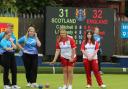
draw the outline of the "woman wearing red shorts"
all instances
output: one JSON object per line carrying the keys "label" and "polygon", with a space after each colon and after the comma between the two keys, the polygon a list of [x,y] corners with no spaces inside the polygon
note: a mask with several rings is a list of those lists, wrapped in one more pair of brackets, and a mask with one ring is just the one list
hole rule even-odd
{"label": "woman wearing red shorts", "polygon": [[53,64],[56,62],[56,61],[59,55],[60,55],[60,60],[63,67],[64,79],[64,85],[62,89],[72,89],[73,72],[73,70],[74,64],[76,60],[76,45],[74,40],[73,37],[69,36],[64,28],[60,28],[59,36],[57,37],[56,46],[56,50],[54,58],[52,62],[50,63]]}
{"label": "woman wearing red shorts", "polygon": [[101,77],[100,73],[99,73],[97,55],[97,51],[99,50],[99,46],[98,42],[94,41],[93,32],[90,30],[89,29],[86,33],[86,36],[85,34],[84,39],[81,45],[81,50],[83,54],[83,61],[86,72],[87,82],[87,86],[85,87],[90,88],[92,86],[91,71],[93,71],[96,78],[98,84],[101,88],[105,88],[107,86],[105,85],[104,85],[102,80]]}

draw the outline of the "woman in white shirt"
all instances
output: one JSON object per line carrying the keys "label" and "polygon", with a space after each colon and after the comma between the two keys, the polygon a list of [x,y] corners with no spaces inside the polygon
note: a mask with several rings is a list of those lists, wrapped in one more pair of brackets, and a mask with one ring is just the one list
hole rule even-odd
{"label": "woman in white shirt", "polygon": [[60,60],[63,67],[64,79],[64,85],[62,89],[72,89],[73,72],[73,70],[74,64],[76,60],[76,45],[74,40],[72,36],[67,35],[67,33],[65,29],[64,28],[60,28],[60,32],[58,38],[57,36],[56,46],[56,50],[54,58],[52,62],[50,63],[53,64],[56,62],[56,61],[59,55],[60,55]]}
{"label": "woman in white shirt", "polygon": [[87,86],[85,87],[90,88],[92,86],[91,73],[91,71],[93,71],[99,86],[102,88],[104,88],[107,86],[105,85],[104,85],[102,80],[101,77],[100,73],[99,72],[98,66],[97,53],[99,49],[99,45],[98,42],[95,41],[93,35],[93,31],[89,30],[86,32],[86,36],[85,34],[84,39],[81,45],[81,50],[83,54],[83,61],[86,72],[87,82]]}

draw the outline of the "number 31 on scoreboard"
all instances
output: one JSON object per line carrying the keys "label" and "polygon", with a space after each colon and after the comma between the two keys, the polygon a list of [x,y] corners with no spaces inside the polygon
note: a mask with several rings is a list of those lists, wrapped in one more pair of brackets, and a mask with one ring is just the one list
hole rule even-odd
{"label": "number 31 on scoreboard", "polygon": [[59,9],[59,17],[68,17],[69,13],[69,10],[67,9],[61,9],[63,8]]}

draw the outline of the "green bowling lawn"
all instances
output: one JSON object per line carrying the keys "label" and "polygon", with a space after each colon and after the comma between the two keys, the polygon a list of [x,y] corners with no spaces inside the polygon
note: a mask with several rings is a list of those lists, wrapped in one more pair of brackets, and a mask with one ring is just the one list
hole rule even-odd
{"label": "green bowling lawn", "polygon": [[[107,88],[105,89],[128,89],[128,75],[126,74],[105,74],[103,75],[102,76],[102,77],[104,81],[104,82],[107,86]],[[58,87],[63,85],[63,75],[61,74],[38,74],[37,83],[39,84],[46,85],[44,84],[48,83],[50,84],[50,88],[48,89],[58,89]],[[73,89],[87,89],[85,88],[86,84],[86,79],[84,74],[75,74],[74,76],[73,85]],[[26,82],[24,73],[18,73],[18,85],[21,86],[21,89],[33,89],[31,88],[26,87]],[[89,89],[100,89],[97,84],[95,79],[93,75],[93,87]],[[2,73],[0,73],[0,89],[3,89]],[[42,88],[45,89],[47,88]]]}

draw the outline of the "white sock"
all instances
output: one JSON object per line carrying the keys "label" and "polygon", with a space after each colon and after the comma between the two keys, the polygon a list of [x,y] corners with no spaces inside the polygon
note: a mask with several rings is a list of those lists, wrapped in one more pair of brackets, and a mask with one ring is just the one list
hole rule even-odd
{"label": "white sock", "polygon": [[69,85],[69,87],[72,87],[72,85]]}
{"label": "white sock", "polygon": [[68,86],[65,85],[62,87],[66,88]]}

